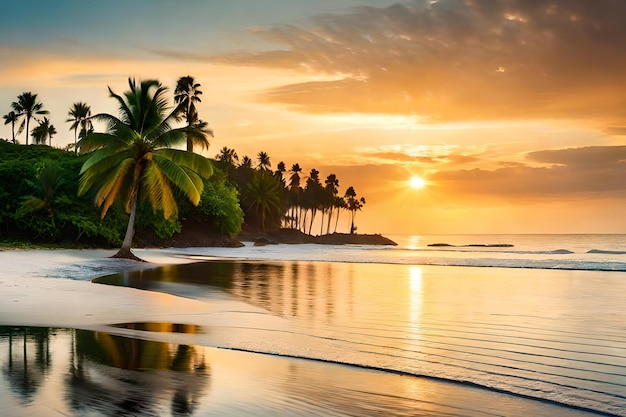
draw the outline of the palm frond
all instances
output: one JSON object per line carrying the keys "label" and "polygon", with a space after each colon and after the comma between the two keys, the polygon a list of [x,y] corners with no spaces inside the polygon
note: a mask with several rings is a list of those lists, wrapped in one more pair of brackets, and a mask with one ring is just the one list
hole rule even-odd
{"label": "palm frond", "polygon": [[208,179],[213,173],[213,167],[211,161],[202,155],[175,149],[160,149],[155,151],[155,155],[164,156],[176,164],[182,166],[186,167],[198,173],[203,178]]}
{"label": "palm frond", "polygon": [[199,203],[203,187],[203,183],[202,180],[196,172],[178,164],[177,164],[170,159],[162,155],[155,153],[154,156],[154,161],[159,167],[162,173],[166,176],[168,180],[183,192],[195,206]]}
{"label": "palm frond", "polygon": [[154,210],[161,209],[166,220],[178,214],[178,208],[168,178],[163,172],[159,163],[154,160],[145,167],[142,192],[144,193],[144,198],[148,199]]}
{"label": "palm frond", "polygon": [[114,135],[107,133],[90,133],[83,138],[79,140],[77,145],[80,149],[81,153],[88,153],[99,150],[105,148],[109,148],[112,150],[117,149],[124,144],[118,143],[120,142],[118,137]]}

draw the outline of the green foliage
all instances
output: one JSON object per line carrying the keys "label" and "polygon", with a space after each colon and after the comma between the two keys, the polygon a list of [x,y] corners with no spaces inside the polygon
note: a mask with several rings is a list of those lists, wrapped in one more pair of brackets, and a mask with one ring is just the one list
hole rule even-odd
{"label": "green foliage", "polygon": [[197,208],[198,212],[206,217],[220,233],[226,234],[232,237],[236,235],[241,231],[244,215],[239,203],[239,193],[234,187],[226,183],[225,179],[220,175],[215,175],[205,182],[201,200]]}
{"label": "green foliage", "polygon": [[33,243],[64,243],[105,246],[118,244],[126,221],[126,217],[122,210],[115,210],[115,214],[101,222],[91,200],[76,197],[79,169],[86,158],[46,146],[22,146],[0,142],[0,231],[2,239],[29,241]]}
{"label": "green foliage", "polygon": [[154,211],[148,204],[139,204],[137,210],[136,226],[148,228],[160,238],[164,239],[172,236],[176,233],[179,233],[182,229],[182,225],[177,217],[170,217],[167,220],[161,210]]}

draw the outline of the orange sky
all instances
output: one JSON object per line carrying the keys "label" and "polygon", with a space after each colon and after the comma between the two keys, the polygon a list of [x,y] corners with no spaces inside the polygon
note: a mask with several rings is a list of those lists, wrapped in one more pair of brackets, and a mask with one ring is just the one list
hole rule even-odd
{"label": "orange sky", "polygon": [[[9,7],[0,21],[0,112],[5,115],[18,94],[28,90],[38,94],[59,134],[52,139],[60,147],[74,140],[65,119],[70,105],[85,100],[95,112],[116,112],[115,103],[108,97],[107,86],[122,93],[129,77],[154,78],[173,88],[178,77],[189,74],[202,84],[203,96],[199,111],[216,132],[208,156],[214,156],[224,146],[235,148],[240,157],[267,151],[273,163],[300,164],[306,173],[316,167],[323,179],[332,172],[338,175],[341,194],[351,184],[368,202],[356,218],[361,233],[626,233],[626,50],[626,2],[619,0],[453,0],[392,2],[386,0],[295,2],[267,0],[262,8],[254,1],[238,0],[224,6],[190,1],[181,11],[167,1],[153,1],[151,10],[139,10],[148,3],[142,0],[130,6],[121,1],[75,7],[69,2],[50,3],[31,0]],[[424,177],[428,185],[417,191],[406,184],[412,175]],[[10,138],[10,127],[0,125],[0,137]],[[136,15],[129,7],[143,12],[141,21],[127,17]],[[186,24],[169,24],[187,15]],[[99,16],[84,24],[89,13]]]}

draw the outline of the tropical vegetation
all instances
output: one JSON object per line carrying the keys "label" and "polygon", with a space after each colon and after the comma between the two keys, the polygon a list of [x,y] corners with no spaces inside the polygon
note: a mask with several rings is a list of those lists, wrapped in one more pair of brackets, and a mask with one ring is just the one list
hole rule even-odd
{"label": "tropical vegetation", "polygon": [[[223,146],[213,159],[194,152],[206,154],[213,131],[199,118],[200,86],[190,75],[179,78],[171,96],[166,87],[155,80],[136,81],[130,78],[127,91],[120,95],[109,89],[110,97],[118,104],[119,114],[93,113],[86,102],[75,102],[68,111],[69,131],[73,131],[73,142],[63,150],[53,147],[53,136],[58,134],[36,93],[27,92],[20,94],[3,117],[5,125],[11,125],[11,137],[0,141],[0,244],[13,241],[78,246],[120,246],[117,256],[132,257],[133,238],[142,242],[155,242],[193,231],[234,237],[242,231],[268,231],[285,228],[312,235],[334,233],[340,228],[349,233],[356,232],[355,218],[366,202],[351,185],[341,194],[339,178],[332,172],[325,177],[315,167],[307,171],[298,163],[288,165],[282,160],[273,167],[270,154],[260,150],[255,157],[239,156],[235,149]],[[22,146],[16,138],[24,131],[32,140],[32,145]],[[31,119],[38,124],[31,129]]]}

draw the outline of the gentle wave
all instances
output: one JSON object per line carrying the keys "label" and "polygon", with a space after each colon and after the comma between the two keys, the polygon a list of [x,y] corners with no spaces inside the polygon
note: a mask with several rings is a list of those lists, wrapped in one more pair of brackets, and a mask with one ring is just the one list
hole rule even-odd
{"label": "gentle wave", "polygon": [[420,378],[424,378],[429,380],[464,386],[470,388],[478,388],[493,392],[510,395],[519,398],[527,399],[540,402],[546,404],[551,404],[570,409],[591,413],[608,417],[621,417],[621,414],[614,414],[610,412],[600,412],[596,409],[579,405],[571,404],[554,400],[521,393],[480,384],[475,382],[419,373],[415,373],[373,366],[340,361],[309,356],[303,356],[247,349],[243,348],[227,347],[218,347],[216,348],[239,352],[244,352],[285,358],[309,360],[315,362],[338,365],[349,366],[360,369],[379,372],[396,375]]}
{"label": "gentle wave", "polygon": [[[626,272],[626,261],[601,261],[554,259],[493,258],[464,258],[423,256],[425,257],[405,256],[386,257],[382,256],[370,256],[361,258],[343,257],[340,252],[335,256],[328,256],[323,259],[313,256],[292,256],[280,260],[297,261],[318,261],[348,263],[366,263],[416,265],[497,268],[532,269],[577,270],[586,271]],[[276,260],[277,256],[271,256],[265,257],[260,254],[255,256],[221,256],[220,259],[245,260]],[[189,254],[180,255],[198,261],[211,261],[217,258],[213,255]]]}

